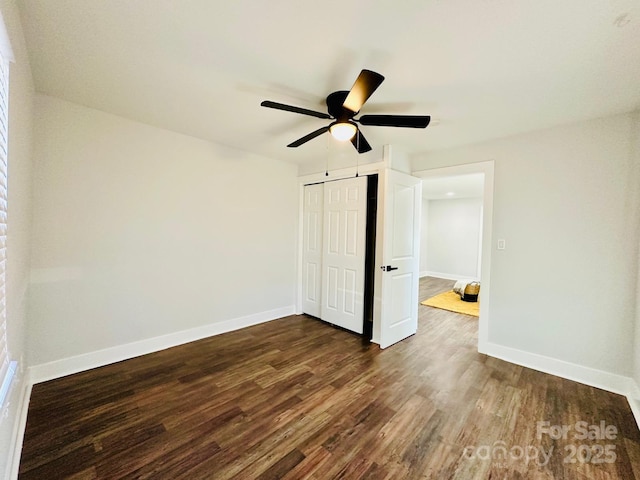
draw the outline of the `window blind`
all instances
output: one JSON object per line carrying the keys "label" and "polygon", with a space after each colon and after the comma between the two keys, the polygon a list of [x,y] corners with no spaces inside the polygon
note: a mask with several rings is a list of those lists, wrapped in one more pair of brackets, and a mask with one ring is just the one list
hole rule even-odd
{"label": "window blind", "polygon": [[9,64],[0,51],[0,383],[0,407],[4,405],[16,367],[16,362],[11,362],[8,347],[7,337],[6,292],[5,284],[6,260],[7,216],[7,185],[8,119],[8,70]]}

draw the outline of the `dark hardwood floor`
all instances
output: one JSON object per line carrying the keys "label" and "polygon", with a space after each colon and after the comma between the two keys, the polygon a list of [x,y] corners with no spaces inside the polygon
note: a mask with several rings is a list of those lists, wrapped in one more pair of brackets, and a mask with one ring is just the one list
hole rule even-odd
{"label": "dark hardwood floor", "polygon": [[[153,478],[168,479],[532,479],[640,479],[640,434],[624,397],[477,354],[477,319],[421,305],[418,334],[382,352],[376,345],[364,345],[359,337],[305,316],[293,316],[41,384],[33,387],[20,468],[21,480]],[[424,278],[421,283],[421,300],[452,287],[453,282]],[[583,430],[598,438],[579,439]]]}

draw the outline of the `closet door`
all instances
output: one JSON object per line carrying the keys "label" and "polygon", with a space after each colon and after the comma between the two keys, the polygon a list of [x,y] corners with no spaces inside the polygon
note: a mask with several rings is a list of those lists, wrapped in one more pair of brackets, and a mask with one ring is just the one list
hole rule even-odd
{"label": "closet door", "polygon": [[324,184],[317,184],[304,186],[303,231],[303,279],[302,312],[321,318],[322,265],[322,259],[324,188]]}
{"label": "closet door", "polygon": [[322,305],[320,317],[326,321],[357,333],[363,333],[363,319],[366,235],[367,183],[366,176],[324,183],[324,215],[322,269]]}

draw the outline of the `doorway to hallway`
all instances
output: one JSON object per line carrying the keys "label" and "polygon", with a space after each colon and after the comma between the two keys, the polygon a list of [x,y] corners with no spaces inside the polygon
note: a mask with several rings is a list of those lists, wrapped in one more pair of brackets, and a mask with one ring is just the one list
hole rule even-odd
{"label": "doorway to hallway", "polygon": [[[469,181],[482,177],[482,183],[481,189],[475,187],[478,208],[480,212],[475,228],[468,228],[467,231],[477,230],[477,242],[466,246],[467,250],[472,250],[473,255],[467,255],[464,265],[456,264],[456,259],[449,259],[449,263],[431,263],[427,262],[426,265],[450,265],[454,272],[422,271],[423,265],[421,261],[421,274],[448,277],[443,280],[453,281],[460,277],[480,279],[480,316],[478,320],[478,351],[482,353],[486,351],[485,346],[488,342],[490,319],[489,320],[491,254],[492,248],[493,194],[494,174],[494,161],[476,163],[419,171],[412,174],[421,178],[426,187],[436,185],[440,182],[445,185],[445,179],[465,179]],[[456,198],[455,190],[444,188],[441,194],[446,198]],[[421,258],[424,254],[428,261],[431,249],[421,244]],[[431,242],[431,247],[437,246],[439,241]],[[466,218],[472,223],[471,217],[468,213],[468,207]],[[461,246],[457,246],[458,254],[462,253]],[[466,275],[475,271],[476,275]],[[467,270],[454,270],[460,267]],[[446,204],[437,206],[446,208]]]}

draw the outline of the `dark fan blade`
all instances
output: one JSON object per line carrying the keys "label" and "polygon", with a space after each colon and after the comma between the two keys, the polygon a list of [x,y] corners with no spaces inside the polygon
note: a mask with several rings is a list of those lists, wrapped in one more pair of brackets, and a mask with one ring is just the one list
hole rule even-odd
{"label": "dark fan blade", "polygon": [[360,154],[370,151],[372,148],[359,129],[358,128],[356,135],[352,136],[351,142]]}
{"label": "dark fan blade", "polygon": [[363,125],[398,127],[421,128],[426,128],[430,121],[431,117],[427,116],[399,115],[364,115],[357,120],[357,121]]}
{"label": "dark fan blade", "polygon": [[288,145],[286,146],[295,148],[328,131],[330,127],[326,126],[319,129],[295,141]]}
{"label": "dark fan blade", "polygon": [[263,101],[260,106],[282,110],[312,116],[319,118],[326,119],[332,119],[328,114],[307,109],[302,108],[279,103],[270,101]]}
{"label": "dark fan blade", "polygon": [[369,70],[363,69],[356,80],[342,106],[355,113],[359,111],[367,100],[374,92],[384,80],[384,76]]}

